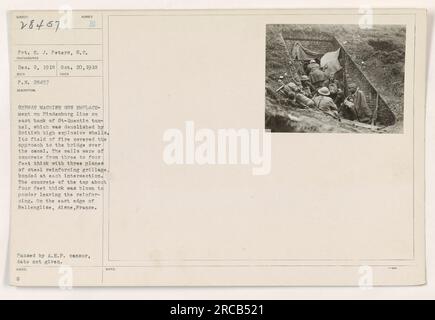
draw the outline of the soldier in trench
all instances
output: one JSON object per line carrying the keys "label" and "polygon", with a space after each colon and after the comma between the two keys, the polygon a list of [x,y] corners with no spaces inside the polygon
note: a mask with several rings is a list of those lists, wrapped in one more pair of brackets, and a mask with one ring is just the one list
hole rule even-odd
{"label": "soldier in trench", "polygon": [[284,103],[289,106],[297,107],[302,108],[313,108],[315,105],[312,99],[308,97],[301,92],[301,88],[293,82],[289,82],[288,84],[284,84],[283,77],[280,77],[279,82],[281,85],[279,91],[284,98]]}
{"label": "soldier in trench", "polygon": [[330,96],[330,92],[328,88],[327,87],[323,87],[319,89],[318,88],[317,94],[313,99],[314,102],[316,107],[323,112],[339,120],[340,118],[339,114],[338,113],[338,109],[332,98]]}
{"label": "soldier in trench", "polygon": [[322,68],[317,67],[313,69],[312,70],[309,75],[310,80],[313,86],[317,89],[323,87],[323,84],[326,79],[327,81],[327,78],[325,72],[320,69]]}
{"label": "soldier in trench", "polygon": [[288,84],[287,85],[284,81],[284,76],[280,76],[278,80],[279,85],[280,83],[280,88],[277,89],[277,91],[280,95],[280,103],[286,106],[296,106],[295,95],[295,94]]}
{"label": "soldier in trench", "polygon": [[313,97],[313,93],[316,91],[314,87],[310,82],[310,80],[308,76],[306,75],[302,75],[301,78],[301,93],[306,96],[306,97],[311,98]]}
{"label": "soldier in trench", "polygon": [[340,114],[343,118],[354,121],[358,121],[364,123],[370,123],[372,115],[371,111],[367,103],[366,98],[364,92],[359,89],[355,83],[350,83],[348,86],[348,90],[349,94],[341,105],[340,110]]}
{"label": "soldier in trench", "polygon": [[309,74],[315,69],[320,67],[320,65],[316,62],[317,61],[313,59],[311,60],[310,60],[309,64],[306,65],[306,69],[308,75]]}

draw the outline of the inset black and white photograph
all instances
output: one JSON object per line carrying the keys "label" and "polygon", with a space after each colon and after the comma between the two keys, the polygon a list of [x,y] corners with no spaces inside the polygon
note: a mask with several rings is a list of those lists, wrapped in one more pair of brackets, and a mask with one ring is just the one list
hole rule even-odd
{"label": "inset black and white photograph", "polygon": [[265,128],[275,132],[359,133],[403,133],[404,95],[405,54],[406,27],[401,25],[377,25],[361,27],[357,25],[295,25],[267,25],[266,34]]}

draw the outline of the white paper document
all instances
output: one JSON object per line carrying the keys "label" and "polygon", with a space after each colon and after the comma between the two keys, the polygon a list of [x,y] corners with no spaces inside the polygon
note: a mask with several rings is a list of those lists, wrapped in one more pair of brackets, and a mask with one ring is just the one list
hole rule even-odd
{"label": "white paper document", "polygon": [[342,10],[94,11],[9,11],[12,154],[12,179],[10,258],[10,284],[17,286],[352,286],[417,285],[425,284],[424,207],[424,151],[426,76],[426,11],[418,9],[378,9],[365,13],[350,9]]}

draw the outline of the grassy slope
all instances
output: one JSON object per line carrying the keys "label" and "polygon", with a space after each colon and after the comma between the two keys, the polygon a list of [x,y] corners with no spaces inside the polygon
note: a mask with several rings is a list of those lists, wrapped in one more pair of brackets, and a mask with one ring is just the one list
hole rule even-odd
{"label": "grassy slope", "polygon": [[384,97],[391,109],[395,114],[398,120],[403,120],[404,73],[405,51],[405,46],[406,28],[399,26],[377,26],[365,31],[355,26],[352,32],[339,32],[335,35],[344,45],[349,51],[353,59],[360,67],[367,77],[374,85]]}

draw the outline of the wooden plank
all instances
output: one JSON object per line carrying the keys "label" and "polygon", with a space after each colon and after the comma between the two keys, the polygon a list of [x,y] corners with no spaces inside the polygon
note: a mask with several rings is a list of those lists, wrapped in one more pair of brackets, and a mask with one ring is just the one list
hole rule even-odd
{"label": "wooden plank", "polygon": [[379,103],[379,94],[380,93],[376,92],[376,96],[375,109],[372,116],[371,124],[374,125],[377,118],[378,109]]}
{"label": "wooden plank", "polygon": [[379,130],[383,128],[373,125],[359,122],[355,121],[353,121],[345,119],[341,119],[341,122],[345,124],[347,124],[358,127],[361,127],[374,130]]}
{"label": "wooden plank", "polygon": [[333,42],[333,39],[317,39],[301,38],[296,38],[283,36],[283,39],[289,41],[311,41],[328,42]]}

